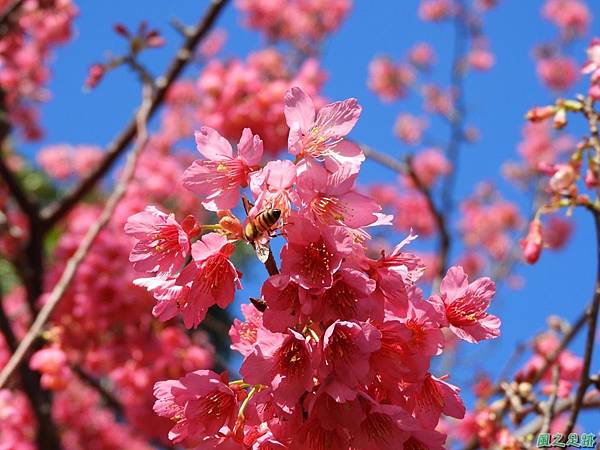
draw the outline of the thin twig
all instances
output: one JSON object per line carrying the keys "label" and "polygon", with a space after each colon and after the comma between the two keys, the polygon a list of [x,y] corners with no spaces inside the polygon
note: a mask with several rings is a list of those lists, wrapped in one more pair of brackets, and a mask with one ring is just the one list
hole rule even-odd
{"label": "thin twig", "polygon": [[[539,433],[543,424],[544,418],[542,417],[537,417],[519,429],[518,429],[513,433],[513,437],[518,438],[534,434]],[[572,397],[567,399],[557,401],[555,409],[555,415],[557,416],[569,410],[573,405],[576,400]],[[581,409],[597,409],[600,405],[600,398],[596,397],[587,399],[581,404]]]}
{"label": "thin twig", "polygon": [[98,393],[107,407],[111,409],[117,417],[123,416],[123,408],[121,404],[114,395],[114,394],[104,387],[101,382],[88,373],[78,365],[72,365],[70,366],[73,372],[87,385]]}
{"label": "thin twig", "polygon": [[[534,376],[530,381],[531,384],[536,384],[540,381],[547,371],[556,361],[560,355],[562,353],[581,330],[586,322],[592,305],[589,306],[578,318],[561,340],[558,346],[550,355],[545,358],[545,361],[541,368],[536,372]],[[592,302],[593,305],[594,300]]]}
{"label": "thin twig", "polygon": [[418,175],[414,170],[411,158],[408,156],[404,162],[398,160],[384,153],[378,151],[368,146],[360,144],[360,147],[367,158],[387,167],[396,172],[410,177],[415,187],[424,197],[436,223],[440,238],[439,250],[441,264],[438,276],[440,280],[446,268],[451,238],[446,221],[445,215],[436,205],[430,190],[421,180]]}
{"label": "thin twig", "polygon": [[442,188],[442,209],[448,217],[453,209],[453,195],[458,169],[458,159],[460,147],[464,137],[464,123],[466,115],[466,108],[464,100],[464,93],[463,82],[465,73],[464,64],[467,48],[469,33],[466,22],[468,21],[466,6],[463,0],[459,0],[457,6],[459,9],[455,15],[454,20],[454,51],[452,59],[451,72],[451,90],[454,95],[454,109],[450,121],[450,139],[446,148],[446,155],[448,159],[452,164],[452,169],[449,174],[445,177]]}
{"label": "thin twig", "polygon": [[550,430],[551,423],[554,417],[554,411],[556,403],[558,397],[558,393],[560,377],[560,366],[556,365],[553,369],[552,380],[552,391],[545,410],[541,429],[541,433],[548,433]]}
{"label": "thin twig", "polygon": [[588,332],[585,347],[583,367],[573,407],[566,426],[564,434],[568,436],[574,429],[584,398],[586,391],[590,384],[590,370],[594,347],[595,342],[598,314],[600,307],[600,215],[597,211],[593,213],[596,228],[597,250],[597,270],[594,299],[588,313]]}
{"label": "thin twig", "polygon": [[24,0],[16,0],[8,7],[0,17],[0,38],[4,37],[10,30],[10,26],[13,21],[14,17],[25,2]]}
{"label": "thin twig", "polygon": [[[58,429],[54,421],[49,407],[51,403],[51,393],[40,388],[40,374],[31,370],[27,365],[21,365],[19,369],[21,384],[23,390],[27,396],[34,414],[38,423],[36,439],[39,448],[47,450],[56,450],[60,449],[60,443],[57,431]],[[18,342],[7,313],[4,308],[2,293],[2,286],[0,286],[0,331],[4,337],[6,344],[11,352],[16,351]]]}
{"label": "thin twig", "polygon": [[148,139],[146,125],[152,104],[151,87],[147,85],[144,88],[144,100],[138,114],[137,122],[139,127],[134,148],[127,161],[120,180],[115,187],[97,221],[90,227],[73,256],[69,259],[63,272],[58,282],[50,293],[46,302],[42,308],[22,341],[0,373],[0,389],[4,386],[12,374],[22,361],[35,340],[39,335],[48,320],[65,293],[79,266],[92,246],[97,236],[108,223],[134,175],[137,160]]}
{"label": "thin twig", "polygon": [[29,219],[38,215],[39,211],[36,203],[31,199],[10,167],[5,159],[5,144],[11,129],[11,125],[5,105],[5,93],[3,89],[0,89],[0,176],[6,185],[10,193],[17,204]]}
{"label": "thin twig", "polygon": [[[109,146],[103,159],[96,168],[77,185],[63,197],[42,210],[42,217],[45,228],[49,228],[66,215],[109,171],[117,159],[126,149],[137,133],[137,114]],[[186,39],[166,71],[156,82],[157,89],[152,97],[148,117],[148,121],[164,101],[167,91],[193,57],[195,49],[200,42],[208,33],[226,4],[228,0],[212,0],[212,4],[198,24],[193,28],[193,32]]]}

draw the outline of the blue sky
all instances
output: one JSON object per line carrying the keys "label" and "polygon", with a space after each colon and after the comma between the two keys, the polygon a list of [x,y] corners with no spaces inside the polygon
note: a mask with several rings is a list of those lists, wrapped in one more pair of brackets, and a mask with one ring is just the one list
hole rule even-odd
{"label": "blue sky", "polygon": [[[143,18],[162,31],[168,42],[165,47],[148,53],[147,61],[156,74],[161,72],[181,40],[168,24],[170,18],[175,17],[192,24],[210,2],[201,0],[155,1],[127,0],[79,1],[80,15],[76,21],[77,35],[74,42],[56,52],[50,89],[54,99],[44,106],[42,120],[48,135],[42,143],[107,144],[131,115],[139,99],[136,79],[124,70],[113,73],[93,93],[84,93],[81,88],[90,64],[101,59],[107,50],[120,51],[125,44],[110,28],[116,20],[134,28]],[[471,75],[466,82],[468,121],[480,129],[482,136],[478,143],[462,148],[456,198],[460,199],[471,192],[475,184],[483,178],[497,183],[505,197],[517,202],[526,215],[528,200],[523,194],[505,183],[500,176],[500,167],[503,161],[516,158],[516,146],[520,139],[524,113],[531,106],[548,102],[551,97],[538,81],[531,56],[534,44],[556,38],[556,29],[540,17],[541,1],[504,0],[498,8],[486,16],[484,28],[496,57],[496,65],[491,72]],[[399,156],[408,151],[393,136],[392,129],[395,118],[400,111],[418,112],[418,99],[414,98],[392,104],[382,104],[366,87],[367,65],[375,55],[386,54],[399,59],[414,43],[425,40],[431,42],[438,56],[438,65],[433,79],[444,84],[448,82],[452,31],[450,25],[426,24],[417,19],[418,0],[378,1],[356,0],[354,10],[339,32],[332,36],[324,46],[322,64],[329,74],[324,93],[333,100],[356,96],[364,108],[360,122],[352,133],[353,139]],[[479,367],[497,373],[517,342],[526,340],[545,327],[545,318],[551,314],[558,314],[569,319],[575,318],[591,298],[596,264],[593,248],[595,244],[591,218],[586,212],[575,212],[576,233],[568,248],[559,254],[545,252],[540,262],[533,267],[519,267],[518,272],[527,280],[524,288],[518,291],[503,289],[498,295],[492,311],[503,320],[502,337],[493,343],[474,348],[468,365],[459,368],[453,380],[459,384]],[[223,56],[245,55],[249,51],[260,48],[263,42],[258,34],[242,29],[237,11],[230,4],[218,24],[230,34]],[[369,162],[361,175],[361,182],[394,181],[394,174]],[[600,412],[586,417],[585,425],[590,432],[600,421]],[[571,48],[573,55],[583,61],[587,40]],[[431,133],[441,140],[446,138],[447,128],[435,126]],[[21,146],[28,155],[33,155],[42,144],[25,144]],[[600,35],[600,16],[592,27],[591,35]],[[200,67],[188,68],[188,76],[196,76]],[[583,341],[579,338],[574,348],[581,349]],[[262,268],[257,268],[255,276],[263,276]],[[579,83],[579,91],[585,89],[585,84]],[[600,368],[596,358],[593,368]]]}

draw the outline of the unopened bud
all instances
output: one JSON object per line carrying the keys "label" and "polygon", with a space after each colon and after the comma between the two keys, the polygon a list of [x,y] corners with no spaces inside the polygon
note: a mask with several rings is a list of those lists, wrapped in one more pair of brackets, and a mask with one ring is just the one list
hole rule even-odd
{"label": "unopened bud", "polygon": [[556,166],[556,171],[549,181],[549,186],[553,191],[558,192],[566,190],[574,183],[576,176],[575,171],[571,165],[567,164],[560,164]]}
{"label": "unopened bud", "polygon": [[588,167],[585,177],[584,181],[587,188],[593,188],[598,186],[598,179],[596,171],[594,170],[590,167]]}
{"label": "unopened bud", "polygon": [[243,235],[241,222],[235,217],[231,215],[226,215],[219,220],[219,224],[224,231],[229,235],[238,239],[241,239],[242,235]]}
{"label": "unopened bud", "polygon": [[567,123],[567,118],[566,109],[562,108],[559,108],[555,114],[553,120],[553,127],[556,129],[561,129],[565,127]]}
{"label": "unopened bud", "polygon": [[98,63],[92,65],[89,69],[87,78],[83,86],[87,89],[92,89],[96,87],[99,83],[103,77],[106,72],[106,69],[104,65]]}
{"label": "unopened bud", "polygon": [[188,236],[193,237],[197,236],[201,230],[201,226],[197,222],[193,215],[189,215],[182,221],[181,226]]}
{"label": "unopened bud", "polygon": [[542,227],[540,219],[535,218],[530,224],[528,233],[525,239],[523,239],[520,243],[525,261],[533,265],[539,259],[542,249],[543,240],[542,237]]}
{"label": "unopened bud", "polygon": [[520,383],[519,383],[517,391],[519,395],[523,398],[527,398],[531,393],[533,388],[530,382],[522,382]]}
{"label": "unopened bud", "polygon": [[530,121],[535,123],[544,121],[548,119],[553,116],[556,112],[557,108],[552,105],[547,105],[549,106],[535,107],[529,110],[526,115],[526,119]]}
{"label": "unopened bud", "polygon": [[125,38],[130,38],[131,36],[130,32],[129,31],[126,27],[126,26],[121,23],[115,23],[113,26],[114,31],[118,34]]}

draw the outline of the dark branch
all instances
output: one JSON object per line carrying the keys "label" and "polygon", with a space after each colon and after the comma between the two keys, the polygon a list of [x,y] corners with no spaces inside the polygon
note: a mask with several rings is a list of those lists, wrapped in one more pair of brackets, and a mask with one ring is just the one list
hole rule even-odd
{"label": "dark branch", "polygon": [[[58,429],[51,415],[51,394],[41,389],[40,384],[40,374],[31,370],[27,365],[22,365],[18,368],[23,390],[27,396],[38,424],[36,438],[39,449],[56,450],[60,450],[60,443],[58,435]],[[8,316],[4,308],[1,287],[0,285],[0,331],[4,337],[7,346],[12,352],[16,351],[18,344],[17,338],[13,330]]]}
{"label": "dark branch", "polygon": [[578,416],[582,406],[586,391],[590,384],[590,370],[595,341],[598,316],[600,305],[600,213],[594,212],[594,218],[596,230],[597,248],[597,270],[594,299],[591,306],[588,311],[588,332],[585,346],[584,361],[580,380],[576,394],[575,401],[565,429],[565,436],[572,432],[576,424]]}
{"label": "dark branch", "polygon": [[[109,146],[104,158],[98,166],[76,186],[61,199],[42,210],[42,217],[45,228],[49,228],[66,215],[109,171],[117,159],[127,148],[137,133],[136,117],[137,112],[125,128]],[[212,0],[212,4],[204,16],[186,39],[166,71],[156,82],[156,90],[151,101],[149,120],[163,102],[169,88],[182,72],[191,59],[197,46],[209,31],[226,4],[228,0]]]}
{"label": "dark branch", "polygon": [[100,396],[107,407],[108,407],[119,417],[123,415],[123,408],[121,404],[111,392],[103,386],[101,382],[87,372],[78,365],[71,365],[71,368],[83,382],[96,391]]}
{"label": "dark branch", "polygon": [[10,168],[5,159],[5,144],[12,128],[5,105],[5,94],[4,90],[0,89],[0,175],[16,203],[30,220],[37,217],[39,212],[36,203],[30,199],[14,172]]}
{"label": "dark branch", "polygon": [[386,154],[373,149],[365,145],[359,145],[366,157],[383,165],[398,173],[408,176],[414,184],[416,189],[423,195],[434,218],[440,237],[439,249],[440,259],[442,263],[438,275],[438,279],[442,277],[447,265],[448,255],[450,247],[451,238],[446,221],[445,215],[436,205],[430,190],[420,179],[417,173],[414,171],[411,158],[407,157],[405,162],[400,161]]}
{"label": "dark branch", "polygon": [[14,22],[15,17],[19,11],[20,7],[26,2],[23,0],[16,0],[6,9],[0,17],[0,38],[5,36],[10,30],[11,26]]}

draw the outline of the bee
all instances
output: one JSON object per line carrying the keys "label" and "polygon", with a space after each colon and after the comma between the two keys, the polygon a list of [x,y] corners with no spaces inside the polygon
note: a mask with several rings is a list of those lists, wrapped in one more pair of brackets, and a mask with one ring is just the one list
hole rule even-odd
{"label": "bee", "polygon": [[267,308],[267,304],[265,300],[261,297],[260,299],[250,297],[250,300],[257,310],[261,312],[265,312]]}
{"label": "bee", "polygon": [[278,209],[267,209],[257,214],[253,219],[250,219],[243,230],[243,236],[246,241],[252,244],[259,260],[263,263],[268,260],[270,249],[269,251],[269,246],[260,239],[264,233],[270,233],[273,226],[277,223],[281,216],[281,211]]}

